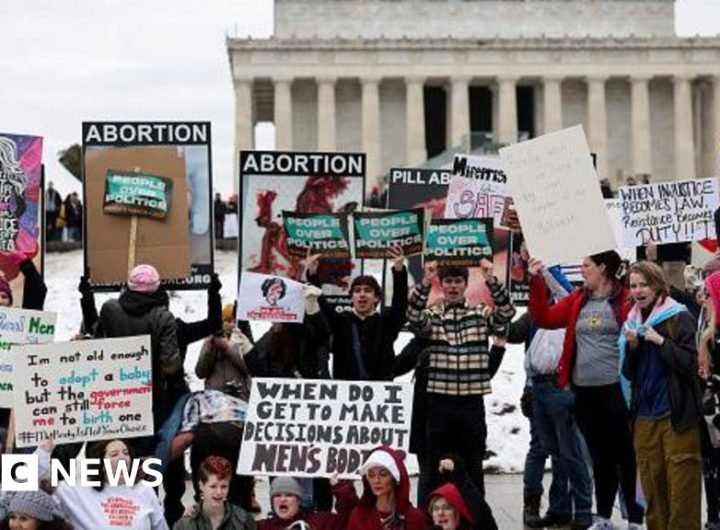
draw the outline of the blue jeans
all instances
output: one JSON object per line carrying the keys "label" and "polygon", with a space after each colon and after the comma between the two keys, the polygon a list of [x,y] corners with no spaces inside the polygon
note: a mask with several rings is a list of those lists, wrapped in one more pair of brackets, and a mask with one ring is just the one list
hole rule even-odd
{"label": "blue jeans", "polygon": [[191,395],[189,392],[179,398],[169,417],[165,421],[157,434],[155,450],[153,456],[160,459],[162,463],[161,472],[165,473],[169,464],[169,459],[171,451],[171,445],[174,438],[177,434],[182,424],[184,409],[187,402]]}
{"label": "blue jeans", "polygon": [[553,468],[557,459],[558,465],[564,469],[572,489],[575,506],[575,516],[590,515],[592,506],[592,486],[586,461],[583,453],[579,431],[574,418],[574,394],[569,390],[563,390],[553,381],[540,381],[533,379],[533,415],[542,444],[554,459]]}
{"label": "blue jeans", "polygon": [[[536,493],[541,495],[544,491],[542,482],[547,458],[550,456],[541,442],[537,423],[533,415],[530,419],[530,445],[526,457],[523,476],[524,493]],[[563,466],[559,465],[557,458],[552,457],[552,479],[549,494],[549,504],[548,513],[562,516],[570,514],[570,501],[568,489],[568,479]]]}

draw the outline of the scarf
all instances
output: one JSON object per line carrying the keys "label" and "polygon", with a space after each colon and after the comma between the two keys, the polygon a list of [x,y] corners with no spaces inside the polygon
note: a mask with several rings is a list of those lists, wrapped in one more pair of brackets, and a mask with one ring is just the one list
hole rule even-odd
{"label": "scarf", "polygon": [[633,305],[624,324],[618,341],[619,349],[619,374],[622,391],[627,405],[630,407],[632,396],[632,390],[630,382],[626,379],[622,373],[622,368],[626,354],[627,340],[625,334],[625,330],[632,330],[636,331],[644,328],[654,327],[684,311],[688,311],[686,307],[668,296],[662,303],[656,303],[646,321],[642,322],[642,316],[641,311],[637,304]]}

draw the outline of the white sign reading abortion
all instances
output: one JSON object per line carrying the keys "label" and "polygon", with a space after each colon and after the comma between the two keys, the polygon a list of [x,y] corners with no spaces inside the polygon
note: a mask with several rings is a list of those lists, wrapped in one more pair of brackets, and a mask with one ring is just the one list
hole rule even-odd
{"label": "white sign reading abortion", "polygon": [[620,187],[618,191],[622,209],[622,223],[625,245],[630,246],[638,246],[648,243],[661,244],[701,240],[715,237],[714,213],[718,206],[718,178],[668,182],[644,185]]}
{"label": "white sign reading abortion", "polygon": [[12,376],[14,355],[22,355],[22,350],[18,349],[11,355],[10,351],[12,346],[22,344],[35,344],[53,342],[57,315],[53,312],[46,312],[7,307],[1,307],[0,312],[0,408],[11,408],[13,404],[13,389]]}
{"label": "white sign reading abortion", "polygon": [[381,444],[408,451],[412,410],[412,386],[406,383],[256,378],[253,384],[237,470],[242,475],[284,475],[301,477],[330,476],[337,472],[340,478],[359,478],[358,470],[369,452]]}
{"label": "white sign reading abortion", "polygon": [[14,357],[14,398],[17,447],[36,446],[45,439],[52,438],[56,444],[153,435],[151,346],[149,335],[143,336],[16,346],[11,351],[19,350],[22,354]]}

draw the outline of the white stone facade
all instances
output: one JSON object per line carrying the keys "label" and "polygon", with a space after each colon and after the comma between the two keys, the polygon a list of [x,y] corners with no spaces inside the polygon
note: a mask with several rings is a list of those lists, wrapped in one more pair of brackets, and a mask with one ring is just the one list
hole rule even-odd
{"label": "white stone facade", "polygon": [[[502,2],[485,0],[412,0],[361,2],[354,0],[276,0],[277,37],[262,40],[229,39],[227,43],[236,94],[236,148],[252,148],[254,125],[261,120],[275,122],[277,149],[366,151],[370,186],[392,166],[421,164],[427,157],[425,138],[430,133],[443,135],[447,149],[467,144],[472,125],[470,116],[479,103],[469,96],[471,87],[482,86],[492,90],[491,108],[480,109],[492,117],[492,135],[498,144],[517,141],[523,108],[516,94],[517,87],[533,87],[534,135],[579,123],[583,124],[592,150],[598,153],[598,174],[617,182],[629,175],[650,173],[655,181],[717,174],[717,151],[720,140],[720,38],[685,39],[672,36],[672,0],[531,0]],[[405,19],[443,7],[453,7],[463,15],[453,19],[459,27],[476,23],[480,35],[489,11],[500,8],[526,16],[529,9],[547,8],[536,27],[547,29],[559,6],[581,19],[562,23],[566,29],[616,27],[616,34],[627,31],[617,20],[644,6],[647,18],[634,17],[633,36],[601,37],[461,38],[462,31],[453,32],[453,38],[416,37],[446,19],[417,19],[414,38],[379,38],[375,33],[385,22],[370,23],[369,15],[387,9],[401,10]],[[355,7],[354,23],[366,22],[364,37],[300,38],[310,26],[336,36],[343,23],[327,13],[346,14]],[[425,131],[425,114],[435,110],[427,102],[427,87],[441,87],[445,95],[445,131]],[[292,15],[302,6],[304,15],[295,17],[295,29],[291,28]],[[607,14],[607,19],[587,19],[595,11]]]}

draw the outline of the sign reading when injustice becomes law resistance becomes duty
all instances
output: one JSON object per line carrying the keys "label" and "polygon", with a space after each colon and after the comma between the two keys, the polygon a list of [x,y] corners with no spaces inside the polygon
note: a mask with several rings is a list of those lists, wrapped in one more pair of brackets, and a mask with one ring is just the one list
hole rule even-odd
{"label": "sign reading when injustice becomes law resistance becomes duty", "polygon": [[281,475],[301,477],[332,476],[335,472],[342,478],[358,478],[358,470],[369,452],[381,444],[408,451],[412,408],[412,386],[407,383],[255,378],[253,384],[237,470],[241,475]]}

